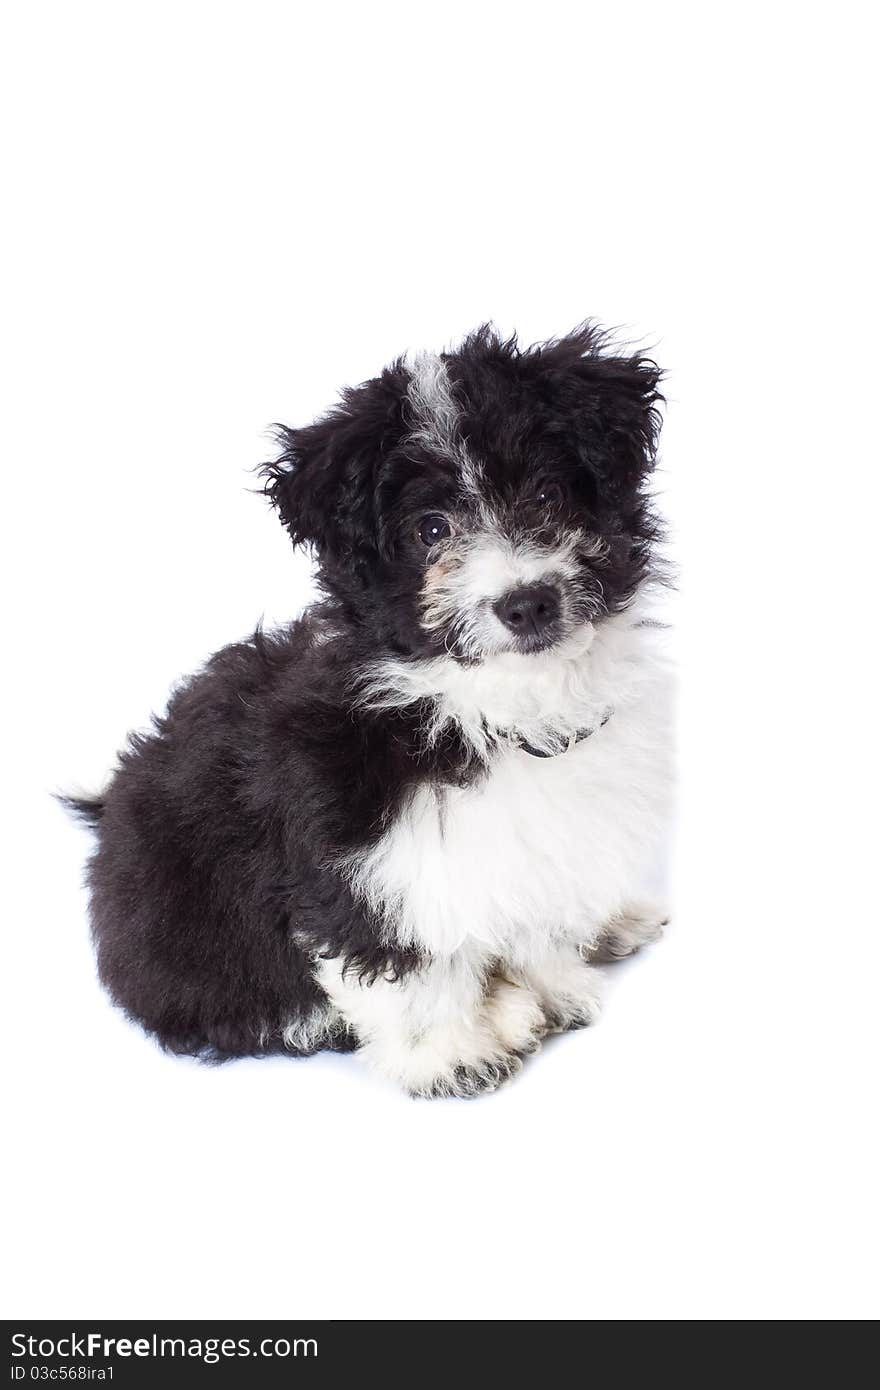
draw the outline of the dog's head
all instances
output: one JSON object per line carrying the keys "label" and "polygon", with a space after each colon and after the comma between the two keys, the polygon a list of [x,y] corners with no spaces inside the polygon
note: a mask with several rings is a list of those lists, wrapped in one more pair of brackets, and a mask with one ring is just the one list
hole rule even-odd
{"label": "dog's head", "polygon": [[309,543],[319,557],[323,585],[376,640],[396,651],[422,655],[443,653],[472,660],[503,651],[526,655],[547,650],[627,604],[647,575],[655,529],[646,494],[659,425],[659,369],[646,357],[613,355],[596,329],[588,326],[563,339],[524,350],[483,327],[452,352],[401,359],[374,379],[345,392],[339,406],[310,427],[280,430],[281,456],[265,468],[266,489],[295,543]]}

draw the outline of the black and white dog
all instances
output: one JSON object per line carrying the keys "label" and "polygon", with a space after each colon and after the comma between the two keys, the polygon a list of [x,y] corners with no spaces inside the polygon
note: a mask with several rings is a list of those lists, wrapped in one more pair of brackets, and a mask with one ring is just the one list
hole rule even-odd
{"label": "black and white dog", "polygon": [[281,457],[264,468],[265,489],[294,541],[314,548],[323,599],[290,627],[225,648],[176,692],[153,733],[133,735],[103,796],[70,800],[96,827],[99,841],[88,871],[100,976],[115,1001],[171,1049],[216,1059],[245,1054],[357,1047],[376,1068],[417,1096],[475,1095],[507,1079],[547,1032],[588,1024],[597,1012],[597,959],[625,955],[658,934],[661,918],[635,896],[664,829],[670,756],[669,687],[659,626],[649,615],[657,527],[647,495],[659,424],[659,370],[644,357],[620,355],[589,325],[562,339],[525,350],[483,327],[453,352],[400,359],[307,428],[280,430]]}

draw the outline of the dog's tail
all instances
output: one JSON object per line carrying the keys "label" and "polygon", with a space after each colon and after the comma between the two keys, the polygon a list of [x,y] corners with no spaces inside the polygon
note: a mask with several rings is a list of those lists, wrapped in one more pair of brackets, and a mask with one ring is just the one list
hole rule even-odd
{"label": "dog's tail", "polygon": [[103,795],[56,793],[54,798],[70,813],[76,816],[93,828],[98,827],[104,813],[105,803]]}

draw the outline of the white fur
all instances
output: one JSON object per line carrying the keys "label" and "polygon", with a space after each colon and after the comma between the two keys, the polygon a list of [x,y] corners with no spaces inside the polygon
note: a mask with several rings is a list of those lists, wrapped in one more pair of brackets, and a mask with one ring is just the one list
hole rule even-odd
{"label": "white fur", "polygon": [[[670,700],[661,634],[632,611],[580,631],[564,649],[526,656],[504,653],[471,667],[445,658],[419,663],[386,663],[370,677],[368,700],[386,705],[428,698],[434,702],[433,737],[452,722],[488,762],[488,776],[466,787],[420,787],[376,846],[341,866],[389,940],[448,959],[468,943],[501,960],[523,964],[543,956],[555,941],[579,943],[596,938],[610,918],[620,913],[648,870],[666,820],[671,755]],[[514,731],[536,747],[554,747],[584,727],[596,727],[593,735],[555,757],[537,758],[511,744],[509,734]],[[614,712],[604,727],[598,727],[610,707]]]}
{"label": "white fur", "polygon": [[410,379],[407,391],[412,417],[412,427],[409,437],[452,462],[457,469],[463,490],[477,499],[481,499],[479,467],[463,441],[460,431],[460,411],[446,367],[439,355],[431,352],[422,352],[408,357],[406,364]]}

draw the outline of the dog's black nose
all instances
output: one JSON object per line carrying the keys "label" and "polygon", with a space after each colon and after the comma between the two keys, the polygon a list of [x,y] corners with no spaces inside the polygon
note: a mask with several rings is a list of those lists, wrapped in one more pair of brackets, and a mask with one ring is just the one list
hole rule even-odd
{"label": "dog's black nose", "polygon": [[495,603],[494,611],[507,628],[516,635],[531,641],[541,638],[550,624],[558,618],[560,606],[558,592],[552,586],[535,584],[510,591]]}

